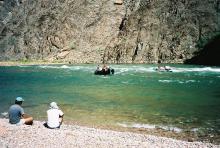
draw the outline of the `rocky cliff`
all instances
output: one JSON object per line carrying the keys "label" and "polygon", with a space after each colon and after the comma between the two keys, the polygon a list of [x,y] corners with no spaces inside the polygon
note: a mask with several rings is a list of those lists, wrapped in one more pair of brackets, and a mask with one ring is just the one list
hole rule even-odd
{"label": "rocky cliff", "polygon": [[113,63],[155,63],[159,62],[170,63],[181,63],[190,58],[203,49],[209,41],[220,34],[220,0],[123,0],[28,0],[0,0],[0,60],[31,60],[60,61],[72,63],[100,63],[104,62]]}

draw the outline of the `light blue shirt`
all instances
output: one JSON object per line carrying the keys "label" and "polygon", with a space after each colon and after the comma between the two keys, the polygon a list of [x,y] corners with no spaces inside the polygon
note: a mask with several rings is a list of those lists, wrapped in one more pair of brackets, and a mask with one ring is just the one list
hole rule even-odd
{"label": "light blue shirt", "polygon": [[16,123],[20,122],[21,117],[24,113],[24,112],[23,108],[19,105],[17,104],[12,105],[9,109],[9,122],[12,124],[18,124]]}

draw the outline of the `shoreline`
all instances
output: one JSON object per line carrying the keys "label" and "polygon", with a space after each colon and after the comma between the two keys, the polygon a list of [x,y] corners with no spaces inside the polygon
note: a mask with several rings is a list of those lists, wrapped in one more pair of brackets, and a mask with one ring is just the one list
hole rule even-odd
{"label": "shoreline", "polygon": [[[96,65],[100,64],[104,64],[102,63],[94,63],[90,62],[92,63],[87,62],[83,63],[74,63],[70,62],[56,61],[52,62],[51,60],[51,62],[47,61],[0,61],[0,66],[21,66],[25,65],[23,66],[28,65],[56,65],[63,64],[67,65],[72,64],[98,64]],[[126,65],[135,64],[159,64],[157,63],[119,63],[122,64],[128,64]],[[164,64],[180,64],[184,65],[184,63],[161,63]],[[106,63],[109,64],[118,64],[116,63]]]}
{"label": "shoreline", "polygon": [[0,147],[6,147],[10,148],[15,147],[20,147],[24,148],[29,147],[84,147],[99,147],[101,148],[108,147],[164,147],[169,148],[184,147],[201,148],[199,147],[208,148],[219,148],[220,145],[215,145],[210,143],[198,142],[188,142],[160,136],[155,136],[147,134],[142,134],[124,131],[124,132],[89,127],[69,124],[64,123],[60,129],[48,129],[44,127],[42,121],[34,121],[34,124],[32,126],[24,125],[20,126],[12,125],[8,123],[8,119],[4,119],[0,118]]}
{"label": "shoreline", "polygon": [[48,65],[63,64],[68,64],[70,63],[60,62],[53,62],[39,61],[30,61],[26,62],[18,61],[0,61],[0,66],[14,66],[29,65]]}
{"label": "shoreline", "polygon": [[[75,122],[71,121],[66,121],[65,119],[65,124],[72,125],[82,126],[84,127],[100,129],[105,130],[109,130],[119,132],[128,132],[145,135],[150,135],[154,136],[170,138],[172,139],[179,140],[187,142],[195,142],[210,143],[216,145],[220,145],[219,136],[220,135],[210,134],[202,134],[202,135],[195,132],[189,131],[184,130],[179,132],[172,129],[166,129],[158,127],[153,128],[149,128],[139,127],[141,128],[134,127],[130,127],[111,125],[93,125],[86,123]],[[41,122],[43,122],[42,120]]]}

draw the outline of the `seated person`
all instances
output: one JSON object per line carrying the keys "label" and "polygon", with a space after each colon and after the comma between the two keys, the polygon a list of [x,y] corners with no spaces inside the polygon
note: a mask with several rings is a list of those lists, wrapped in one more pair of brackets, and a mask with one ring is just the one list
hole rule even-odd
{"label": "seated person", "polygon": [[165,67],[163,66],[158,66],[157,70],[161,71],[160,70],[162,71],[165,70]]}
{"label": "seated person", "polygon": [[169,66],[164,66],[165,70],[171,70],[171,67]]}
{"label": "seated person", "polygon": [[14,124],[21,125],[25,124],[28,125],[32,125],[33,123],[33,117],[31,117],[31,116],[24,113],[24,109],[21,106],[23,101],[24,101],[22,97],[17,97],[15,100],[15,104],[10,107],[8,112],[9,116],[9,123]]}
{"label": "seated person", "polygon": [[97,71],[102,71],[102,69],[100,65],[97,66]]}
{"label": "seated person", "polygon": [[50,104],[50,108],[51,109],[47,110],[47,114],[48,120],[44,125],[46,127],[52,129],[56,128],[60,128],[61,124],[62,124],[63,120],[64,113],[58,108],[60,107],[58,107],[56,102],[51,102]]}
{"label": "seated person", "polygon": [[109,67],[108,65],[104,64],[102,70],[107,71],[108,71]]}

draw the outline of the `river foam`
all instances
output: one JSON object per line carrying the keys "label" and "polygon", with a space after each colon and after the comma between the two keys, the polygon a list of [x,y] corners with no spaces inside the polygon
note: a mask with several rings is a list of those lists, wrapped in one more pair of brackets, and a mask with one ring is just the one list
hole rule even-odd
{"label": "river foam", "polygon": [[182,84],[193,83],[199,82],[200,81],[192,80],[158,80],[159,82],[164,83],[178,83]]}
{"label": "river foam", "polygon": [[[128,65],[111,65],[111,68],[115,69],[115,74],[131,73],[144,73],[155,72],[159,72],[157,71],[156,70],[157,66],[143,65],[132,66]],[[178,72],[176,73],[187,72],[211,72],[220,73],[220,68],[216,67],[196,67],[192,68],[188,67],[183,67],[170,66],[172,70],[172,72]],[[78,70],[95,71],[96,67],[94,64],[94,66],[88,65],[84,65],[80,66],[76,65],[40,65],[37,67],[47,69],[51,68],[62,69]],[[27,66],[19,66],[22,67],[29,67]]]}
{"label": "river foam", "polygon": [[131,128],[135,128],[140,129],[138,128],[151,129],[162,129],[168,131],[172,131],[178,133],[182,132],[183,130],[180,128],[172,126],[155,125],[148,124],[134,123],[133,123],[118,123],[116,124],[122,127]]}

